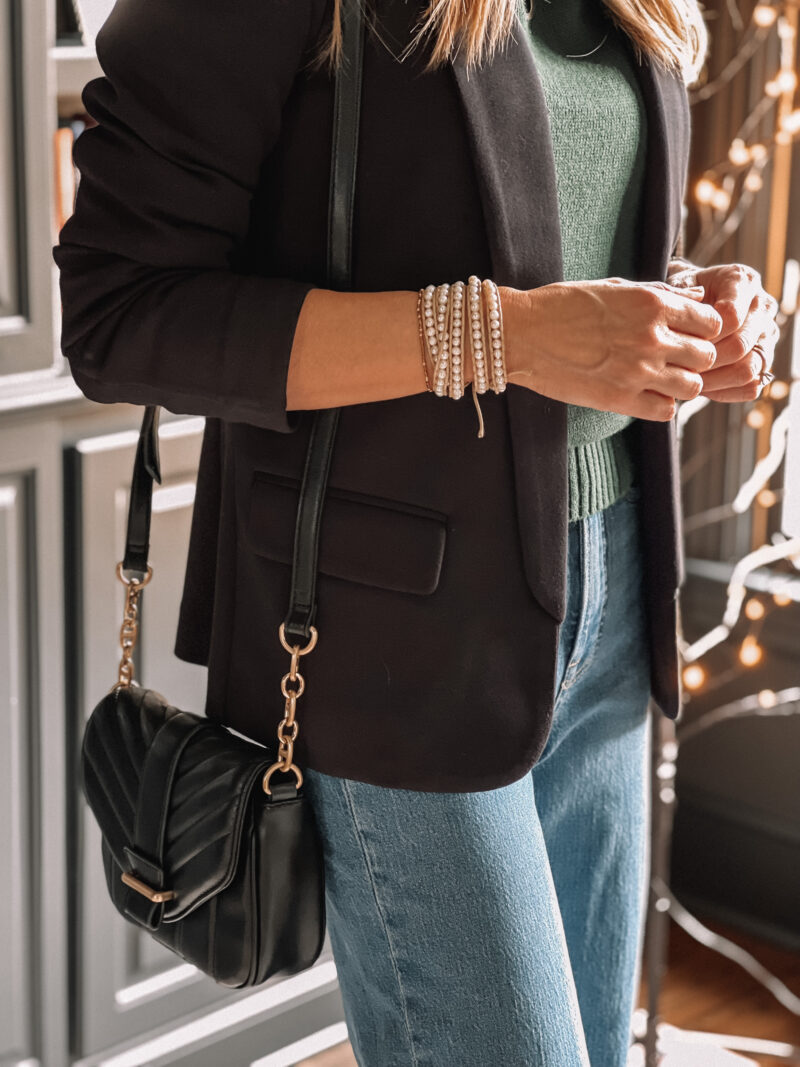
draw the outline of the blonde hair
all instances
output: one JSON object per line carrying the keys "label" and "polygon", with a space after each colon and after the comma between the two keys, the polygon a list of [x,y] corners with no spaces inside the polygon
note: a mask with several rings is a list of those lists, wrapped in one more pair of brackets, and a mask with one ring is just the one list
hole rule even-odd
{"label": "blonde hair", "polygon": [[[703,64],[708,46],[707,30],[697,0],[602,0],[612,21],[628,36],[639,59],[646,56],[667,69],[680,73],[687,85],[696,81]],[[519,0],[428,0],[428,4],[417,23],[413,38],[402,54],[401,59],[427,38],[433,43],[426,70],[441,66],[463,46],[465,63],[471,67],[491,58],[511,35],[518,11],[530,19],[533,9],[525,11]],[[341,56],[341,9],[343,0],[333,0],[333,26],[313,65],[328,65],[331,70],[336,68]],[[352,0],[363,4],[365,0]]]}

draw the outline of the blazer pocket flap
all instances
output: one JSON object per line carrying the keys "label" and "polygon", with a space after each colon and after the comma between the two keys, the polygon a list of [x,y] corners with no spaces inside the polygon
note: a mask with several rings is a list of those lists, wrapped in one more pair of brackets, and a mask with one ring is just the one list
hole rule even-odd
{"label": "blazer pocket flap", "polygon": [[[444,555],[447,516],[415,505],[330,487],[326,491],[320,532],[318,570],[323,574],[378,588],[420,595],[431,595],[437,588]],[[259,555],[280,563],[291,564],[300,484],[293,479],[258,471],[251,486],[247,534],[250,549]]]}

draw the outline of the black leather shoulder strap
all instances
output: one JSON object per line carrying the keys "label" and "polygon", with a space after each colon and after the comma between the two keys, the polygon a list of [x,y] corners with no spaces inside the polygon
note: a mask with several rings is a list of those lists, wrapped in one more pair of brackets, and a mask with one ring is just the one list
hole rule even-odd
{"label": "black leather shoulder strap", "polygon": [[123,571],[126,578],[141,580],[148,570],[149,542],[153,487],[153,480],[161,482],[158,429],[160,408],[156,406],[147,406],[145,410],[140,430],[132,478],[128,514],[125,553],[123,560]]}
{"label": "black leather shoulder strap", "polygon": [[[327,284],[333,289],[348,290],[352,284],[352,233],[365,29],[365,22],[360,0],[345,0],[342,4],[343,62],[335,82],[331,168],[330,173],[327,258]],[[316,609],[316,576],[321,516],[340,408],[328,408],[314,413],[297,511],[289,608],[285,620],[286,636],[309,638]],[[140,579],[147,573],[153,480],[161,481],[158,454],[158,407],[148,405],[143,416],[132,479],[123,570],[127,578]]]}
{"label": "black leather shoulder strap", "polygon": [[[343,61],[337,74],[335,88],[328,216],[328,283],[333,289],[346,290],[352,286],[352,234],[362,77],[365,21],[359,0],[347,0],[342,5]],[[340,409],[332,408],[316,411],[312,425],[297,513],[289,607],[284,623],[287,637],[308,638],[316,610],[316,584],[319,534],[325,493]]]}

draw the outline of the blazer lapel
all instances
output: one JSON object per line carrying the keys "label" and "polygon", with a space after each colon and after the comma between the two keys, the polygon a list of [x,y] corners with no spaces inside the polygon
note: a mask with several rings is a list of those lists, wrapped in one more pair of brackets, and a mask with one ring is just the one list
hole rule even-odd
{"label": "blazer lapel", "polygon": [[[546,102],[525,23],[518,17],[514,36],[492,62],[468,72],[460,54],[450,64],[461,102],[481,196],[495,282],[524,290],[564,279],[555,169]],[[520,386],[509,385],[506,396],[509,415],[519,529],[526,579],[538,602],[559,622],[566,612],[567,506],[566,405]],[[646,160],[639,271],[640,279],[662,280],[678,231],[688,153],[688,108],[685,91],[676,78],[646,61],[636,65],[647,113],[648,144]],[[679,525],[677,450],[674,424],[640,420],[645,508],[653,511],[646,536],[649,563],[661,569],[660,580],[667,585],[679,576],[680,565],[670,566]]]}
{"label": "blazer lapel", "polygon": [[[680,231],[682,205],[684,200],[690,140],[690,115],[686,90],[678,78],[649,63],[636,67],[648,117],[648,141],[645,176],[646,183],[639,254],[639,280],[663,280]],[[675,419],[668,422],[639,420],[639,465],[642,487],[643,545],[649,588],[657,596],[672,598],[685,577],[682,525],[680,466],[676,424]]]}
{"label": "blazer lapel", "polygon": [[[515,37],[492,62],[469,72],[459,55],[451,64],[465,119],[477,173],[495,283],[525,290],[563,279],[563,271],[555,169],[545,97],[527,38],[527,28],[520,20]],[[512,383],[505,392],[510,421],[518,519],[524,567],[528,584],[541,605],[559,621],[564,617],[566,606],[567,499],[566,436],[566,405]]]}

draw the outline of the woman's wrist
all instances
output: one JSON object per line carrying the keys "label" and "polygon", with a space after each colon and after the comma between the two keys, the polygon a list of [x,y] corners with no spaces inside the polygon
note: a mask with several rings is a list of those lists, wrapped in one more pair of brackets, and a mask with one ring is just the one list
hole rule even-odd
{"label": "woman's wrist", "polygon": [[541,289],[521,290],[500,285],[499,290],[505,328],[507,379],[509,383],[522,385],[539,392],[535,365],[532,357],[533,347],[530,339],[541,335],[543,329],[540,308],[545,297]]}

